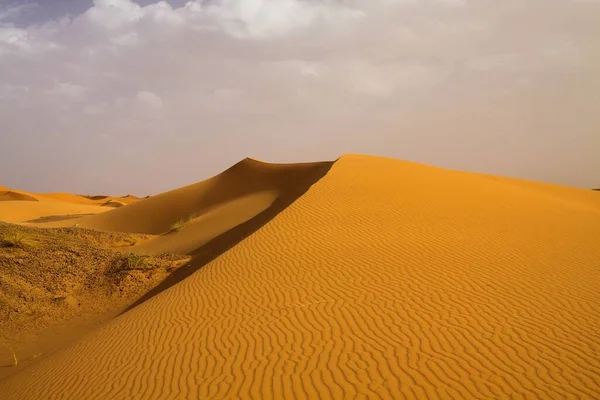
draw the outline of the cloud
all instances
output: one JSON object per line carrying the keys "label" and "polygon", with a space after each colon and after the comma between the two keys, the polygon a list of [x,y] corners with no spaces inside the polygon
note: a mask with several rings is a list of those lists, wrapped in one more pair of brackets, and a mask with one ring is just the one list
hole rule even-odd
{"label": "cloud", "polygon": [[96,26],[102,29],[113,30],[125,27],[138,21],[145,15],[141,6],[129,0],[94,0],[94,6],[89,9],[83,16],[91,25]]}
{"label": "cloud", "polygon": [[159,96],[154,93],[147,91],[139,91],[136,96],[137,101],[143,106],[153,109],[159,109],[163,107],[163,101]]}
{"label": "cloud", "polygon": [[360,10],[350,8],[339,3],[329,2],[289,0],[272,1],[267,0],[227,0],[220,3],[215,3],[208,6],[205,11],[217,20],[224,30],[233,36],[240,38],[245,37],[262,38],[276,36],[299,30],[306,29],[314,24],[321,23],[329,27],[342,23],[362,18],[365,14]]}
{"label": "cloud", "polygon": [[79,85],[63,82],[59,82],[56,86],[54,90],[55,93],[65,96],[73,100],[81,100],[84,96],[86,91],[85,87]]}
{"label": "cloud", "polygon": [[[531,178],[563,179],[562,169],[587,179],[600,167],[592,150],[599,121],[597,95],[600,91],[599,4],[560,0],[549,5],[541,0],[490,2],[433,0],[196,0],[177,6],[165,1],[139,3],[129,0],[97,0],[83,12],[33,24],[22,22],[27,10],[0,8],[0,117],[4,139],[0,151],[0,183],[10,186],[1,171],[13,170],[19,154],[34,154],[40,167],[16,173],[14,187],[30,179],[52,183],[39,177],[62,173],[61,148],[78,147],[94,149],[80,156],[104,164],[98,154],[115,152],[115,142],[124,154],[138,148],[141,142],[147,148],[134,171],[141,190],[155,191],[195,181],[249,155],[276,161],[335,158],[345,151],[374,153],[453,167],[520,175],[508,153],[522,160],[521,165],[549,165],[562,160],[561,168],[528,167]],[[160,171],[164,187],[144,175],[162,153],[176,153],[182,164]],[[116,173],[132,159],[116,155],[102,173]],[[84,176],[100,174],[85,162],[74,185],[87,185]],[[207,161],[201,177],[191,167],[200,158]],[[479,162],[472,161],[471,153],[482,154]],[[39,1],[38,11],[51,6]]]}
{"label": "cloud", "polygon": [[10,22],[18,18],[22,15],[35,8],[39,6],[37,3],[30,1],[22,1],[18,3],[16,1],[7,5],[0,5],[0,23],[5,22]]}

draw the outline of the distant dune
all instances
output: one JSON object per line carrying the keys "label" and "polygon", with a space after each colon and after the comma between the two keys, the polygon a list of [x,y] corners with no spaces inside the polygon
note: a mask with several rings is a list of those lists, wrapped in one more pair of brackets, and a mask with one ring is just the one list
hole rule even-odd
{"label": "distant dune", "polygon": [[23,193],[19,193],[12,191],[0,191],[0,201],[37,201],[39,200],[34,197]]}
{"label": "distant dune", "polygon": [[64,349],[46,357],[0,384],[1,399],[88,398],[114,399],[295,398],[327,399],[520,398],[600,398],[600,295],[600,245],[600,197],[593,191],[481,174],[455,171],[384,158],[348,155],[332,163],[275,165],[247,159],[209,180],[79,220],[81,227],[158,235],[137,250],[151,253],[174,248],[193,257],[189,268],[179,271],[123,314]]}
{"label": "distant dune", "polygon": [[108,200],[108,201],[102,204],[102,206],[115,208],[119,208],[124,206],[127,205],[122,202],[117,201],[113,200]]}
{"label": "distant dune", "polygon": [[[11,222],[25,222],[34,220],[43,221],[53,221],[43,227],[70,226],[70,222],[64,222],[81,216],[104,212],[110,209],[134,203],[141,199],[131,195],[121,197],[101,196],[84,196],[67,193],[32,193],[0,186],[0,221]],[[56,224],[55,221],[64,221]]]}
{"label": "distant dune", "polygon": [[94,214],[110,210],[110,208],[97,205],[92,205],[68,203],[53,201],[41,201],[12,201],[0,202],[0,221],[11,222],[23,222],[53,216],[59,216],[85,214]]}
{"label": "distant dune", "polygon": [[125,204],[129,204],[135,202],[139,200],[136,196],[129,195],[121,197],[116,197],[104,195],[95,195],[91,196],[85,195],[79,195],[67,193],[45,193],[40,195],[47,198],[50,198],[64,202],[71,203],[97,205],[110,201],[118,201]]}

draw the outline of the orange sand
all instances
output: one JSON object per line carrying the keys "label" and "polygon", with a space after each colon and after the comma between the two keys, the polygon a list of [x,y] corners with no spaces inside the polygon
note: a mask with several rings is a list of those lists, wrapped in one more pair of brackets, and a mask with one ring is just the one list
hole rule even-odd
{"label": "orange sand", "polygon": [[26,194],[8,190],[6,191],[1,191],[0,189],[0,201],[39,201],[34,197]]}
{"label": "orange sand", "polygon": [[137,197],[129,195],[121,197],[103,196],[92,196],[88,197],[67,193],[45,193],[41,195],[46,198],[49,198],[64,202],[71,203],[82,204],[97,205],[101,205],[110,201],[116,201],[125,204],[131,204],[141,199]]}
{"label": "orange sand", "polygon": [[269,208],[276,200],[292,195],[301,190],[324,174],[332,163],[283,164],[273,165],[250,159],[245,159],[222,173],[208,180],[155,196],[140,202],[111,212],[84,218],[78,221],[81,227],[111,231],[151,234],[163,234],[168,232],[174,223],[182,221],[187,223],[183,229],[160,236],[149,242],[135,248],[141,252],[148,253],[167,252],[181,254],[188,254],[219,235],[252,218]]}
{"label": "orange sand", "polygon": [[[600,193],[566,187],[453,171],[388,159],[350,155],[337,160],[329,172],[298,199],[241,242],[184,279],[68,347],[0,383],[2,399],[70,398],[74,399],[315,398],[479,398],[600,398],[600,244]],[[217,227],[231,211],[238,223],[267,205],[275,192],[284,193],[295,180],[281,177],[281,186],[247,178],[249,162],[228,173],[231,185],[219,186],[219,178],[132,205],[81,220],[93,227],[162,234],[173,220],[197,211],[203,219],[224,207]],[[195,230],[196,219],[177,233],[185,241],[203,233]],[[259,168],[286,171],[286,167],[263,165]]]}
{"label": "orange sand", "polygon": [[[40,194],[11,189],[0,186],[0,221],[11,222],[24,222],[49,217],[55,217],[94,214],[104,212],[122,205],[133,204],[141,199],[131,195],[121,197],[99,196],[95,199],[67,193],[48,193]],[[41,226],[71,226],[77,222],[69,217],[68,222],[46,224]]]}
{"label": "orange sand", "polygon": [[[10,201],[0,202],[0,221],[11,222],[20,222],[33,220],[49,216],[56,216],[100,213],[111,209],[112,208],[93,205],[79,204],[50,201]],[[75,223],[73,219],[66,225],[71,226]]]}

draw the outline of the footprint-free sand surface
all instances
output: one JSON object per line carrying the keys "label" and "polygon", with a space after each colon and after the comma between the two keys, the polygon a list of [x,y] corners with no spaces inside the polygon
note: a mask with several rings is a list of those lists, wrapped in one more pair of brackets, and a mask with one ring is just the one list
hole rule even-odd
{"label": "footprint-free sand surface", "polygon": [[[41,222],[72,219],[91,214],[101,213],[117,207],[134,203],[140,200],[137,196],[128,195],[122,197],[102,196],[85,196],[67,193],[32,193],[0,186],[0,221],[25,223],[33,221],[34,224]],[[56,226],[71,226],[65,223],[59,224],[43,225],[47,227]]]}
{"label": "footprint-free sand surface", "polygon": [[[89,228],[156,234],[161,238],[181,238],[180,249],[193,257],[191,273],[79,340],[0,383],[0,399],[109,399],[310,398],[387,399],[600,398],[600,192],[451,170],[382,158],[348,155],[331,164],[306,164],[295,167],[268,165],[248,160],[213,179],[80,220]],[[220,240],[233,240],[231,249],[220,249],[211,260],[198,254]],[[190,217],[194,217],[177,232],[167,233],[175,219]],[[174,243],[157,242],[144,250],[150,252],[179,246]],[[200,226],[215,230],[208,234]]]}

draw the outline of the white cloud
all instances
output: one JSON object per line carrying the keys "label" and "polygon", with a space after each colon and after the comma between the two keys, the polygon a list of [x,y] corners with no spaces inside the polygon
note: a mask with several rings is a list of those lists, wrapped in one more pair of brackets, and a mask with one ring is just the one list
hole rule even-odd
{"label": "white cloud", "polygon": [[[130,0],[98,0],[84,13],[30,26],[10,24],[0,18],[0,120],[7,138],[0,147],[15,155],[23,137],[42,137],[27,144],[41,147],[97,140],[102,135],[120,138],[124,147],[140,138],[154,148],[147,154],[180,150],[182,159],[191,163],[198,158],[192,149],[201,147],[205,157],[224,157],[212,172],[250,153],[267,159],[332,158],[345,151],[378,153],[440,164],[439,159],[460,167],[466,158],[448,151],[453,135],[475,132],[464,141],[487,151],[485,161],[500,163],[494,146],[486,147],[477,140],[505,145],[508,154],[525,153],[517,144],[533,132],[544,132],[544,136],[532,141],[543,151],[530,155],[531,163],[545,163],[537,158],[571,142],[585,143],[577,162],[590,166],[598,156],[591,154],[593,127],[599,125],[596,96],[600,90],[599,5],[560,1],[549,7],[545,1],[471,2],[443,0],[195,0],[177,8],[164,1],[143,6]],[[9,169],[8,157],[0,156],[0,172]],[[181,184],[201,178],[195,175],[184,178]],[[471,128],[478,123],[485,125],[480,131]],[[174,142],[166,134],[178,136]]]}
{"label": "white cloud", "polygon": [[111,30],[122,28],[139,20],[145,15],[141,6],[129,0],[94,0],[94,6],[89,9],[82,17],[86,19],[92,24],[100,28]]}
{"label": "white cloud", "polygon": [[129,32],[113,37],[112,36],[111,41],[114,43],[118,45],[129,46],[133,46],[139,43],[140,39],[139,38],[139,34],[136,32]]}
{"label": "white cloud", "polygon": [[101,115],[106,113],[108,108],[108,104],[106,103],[101,103],[97,104],[90,104],[83,107],[83,113],[87,115]]}
{"label": "white cloud", "polygon": [[434,0],[438,3],[446,6],[455,7],[463,7],[468,5],[468,1],[466,0]]}
{"label": "white cloud", "polygon": [[85,96],[86,88],[80,85],[73,84],[71,83],[61,82],[55,85],[54,92],[67,97],[73,100],[81,100]]}
{"label": "white cloud", "polygon": [[261,38],[285,34],[296,30],[305,29],[316,23],[320,22],[330,26],[336,24],[359,19],[365,15],[362,11],[345,6],[341,3],[322,2],[314,1],[286,0],[275,1],[267,0],[225,0],[209,5],[206,9],[208,14],[216,18],[226,31],[236,37],[248,37]]}
{"label": "white cloud", "polygon": [[139,91],[136,96],[137,101],[142,105],[146,107],[155,109],[159,109],[163,107],[163,101],[159,96],[154,93],[147,91]]}
{"label": "white cloud", "polygon": [[27,30],[10,27],[0,27],[0,42],[4,43],[8,45],[13,45],[16,47],[20,47],[26,44],[27,40]]}
{"label": "white cloud", "polygon": [[26,29],[21,28],[17,28],[11,25],[4,25],[0,24],[0,57],[4,54],[27,53],[39,53],[58,48],[58,46],[50,40],[50,31],[47,27]]}

